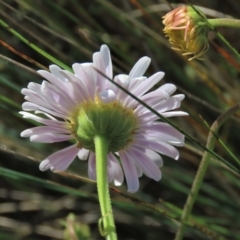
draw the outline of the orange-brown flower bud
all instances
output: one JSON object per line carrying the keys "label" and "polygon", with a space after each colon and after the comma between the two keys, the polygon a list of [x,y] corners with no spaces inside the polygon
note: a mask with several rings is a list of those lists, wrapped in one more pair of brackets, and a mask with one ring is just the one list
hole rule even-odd
{"label": "orange-brown flower bud", "polygon": [[198,14],[195,10],[190,7],[184,6],[180,6],[167,14],[162,18],[164,18],[163,23],[166,26],[163,30],[167,37],[169,37],[169,41],[171,44],[173,49],[182,53],[182,55],[191,55],[189,61],[194,59],[198,59],[208,50],[209,46],[207,35],[209,28],[202,19],[202,16]]}

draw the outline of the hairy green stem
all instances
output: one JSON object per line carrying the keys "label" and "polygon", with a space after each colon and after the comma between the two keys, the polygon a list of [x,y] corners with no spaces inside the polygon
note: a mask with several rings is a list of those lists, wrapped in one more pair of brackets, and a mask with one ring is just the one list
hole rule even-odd
{"label": "hairy green stem", "polygon": [[219,18],[218,18],[214,19],[208,19],[207,21],[214,27],[225,27],[240,28],[240,20],[236,19]]}
{"label": "hairy green stem", "polygon": [[[184,235],[185,227],[185,223],[187,222],[190,215],[197,196],[202,183],[204,177],[211,158],[211,154],[209,152],[205,151],[200,164],[189,194],[182,213],[180,225],[176,234],[174,240],[182,240],[182,239]],[[206,147],[212,151],[214,148],[215,142],[216,140],[215,135],[218,131],[221,125],[230,117],[240,108],[240,103],[239,103],[221,115],[219,117],[213,124],[211,128],[208,136],[207,143]]]}
{"label": "hairy green stem", "polygon": [[102,216],[103,228],[103,234],[106,238],[108,240],[117,240],[117,236],[112,209],[110,197],[108,183],[107,162],[108,145],[109,145],[108,141],[106,137],[101,135],[96,135],[94,138],[96,157],[96,166],[97,182],[98,194],[101,212]]}

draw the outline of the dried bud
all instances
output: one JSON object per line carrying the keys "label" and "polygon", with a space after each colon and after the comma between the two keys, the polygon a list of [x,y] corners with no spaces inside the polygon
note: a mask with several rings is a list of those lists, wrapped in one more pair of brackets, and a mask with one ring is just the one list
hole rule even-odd
{"label": "dried bud", "polygon": [[169,37],[169,41],[171,44],[173,49],[182,53],[182,55],[191,55],[189,61],[194,59],[198,59],[208,50],[209,46],[208,40],[207,38],[207,34],[210,29],[203,20],[203,14],[199,15],[192,7],[184,6],[180,6],[167,14],[162,18],[164,18],[163,23],[166,26],[163,30],[167,37]]}

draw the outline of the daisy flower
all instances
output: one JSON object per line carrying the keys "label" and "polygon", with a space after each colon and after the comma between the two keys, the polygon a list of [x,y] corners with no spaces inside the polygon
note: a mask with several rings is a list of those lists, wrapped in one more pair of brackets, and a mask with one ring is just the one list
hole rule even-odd
{"label": "daisy flower", "polygon": [[150,63],[150,58],[142,57],[134,66],[128,75],[121,74],[113,77],[112,63],[109,48],[103,44],[99,52],[93,53],[93,63],[76,63],[72,65],[73,73],[61,69],[54,64],[49,67],[50,72],[43,70],[37,71],[44,79],[41,85],[30,81],[27,88],[21,89],[27,101],[22,104],[23,111],[19,113],[25,118],[29,118],[44,125],[25,130],[21,133],[21,137],[30,137],[30,141],[35,142],[50,143],[75,140],[75,144],[54,153],[42,161],[39,169],[43,171],[47,169],[65,171],[76,157],[82,160],[88,160],[88,174],[91,179],[96,179],[96,164],[94,140],[94,136],[100,133],[104,135],[108,141],[108,157],[107,161],[108,181],[120,186],[123,182],[125,177],[129,192],[136,192],[139,187],[139,178],[143,174],[157,181],[161,178],[160,168],[163,164],[161,154],[175,159],[179,159],[179,153],[175,146],[184,146],[184,135],[165,122],[161,122],[157,116],[130,96],[121,90],[105,77],[110,78],[153,108],[164,117],[183,116],[188,114],[181,111],[172,111],[180,106],[181,102],[184,98],[184,94],[172,95],[177,88],[172,84],[165,84],[152,91],[148,91],[163,78],[164,72],[158,72],[148,78],[143,76]]}

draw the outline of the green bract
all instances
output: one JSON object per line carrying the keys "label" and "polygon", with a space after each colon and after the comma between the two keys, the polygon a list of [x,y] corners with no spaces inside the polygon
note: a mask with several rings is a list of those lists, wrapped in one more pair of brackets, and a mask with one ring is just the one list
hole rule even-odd
{"label": "green bract", "polygon": [[133,113],[133,111],[123,107],[123,106],[116,102],[107,103],[97,102],[92,102],[83,104],[76,113],[73,126],[73,130],[75,134],[77,140],[82,147],[90,150],[95,151],[94,142],[94,137],[97,135],[105,136],[109,143],[108,152],[116,152],[126,147],[131,141],[133,135],[137,128],[137,119]]}

